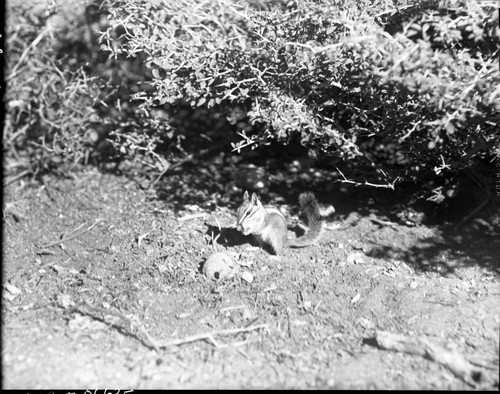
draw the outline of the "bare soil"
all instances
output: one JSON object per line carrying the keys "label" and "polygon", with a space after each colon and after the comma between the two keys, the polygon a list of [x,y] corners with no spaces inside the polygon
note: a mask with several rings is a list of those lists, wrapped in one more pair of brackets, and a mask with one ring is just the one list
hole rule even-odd
{"label": "bare soil", "polygon": [[[327,218],[329,228],[319,245],[301,249],[289,249],[279,261],[233,229],[239,197],[229,202],[210,192],[210,185],[188,184],[185,178],[170,177],[161,188],[146,190],[129,178],[86,169],[69,178],[45,177],[42,185],[22,178],[4,189],[2,340],[3,388],[44,389],[69,388],[229,388],[433,389],[498,389],[500,305],[498,213],[487,209],[461,227],[423,224],[390,216],[380,202],[357,191],[342,194],[337,184],[318,194],[322,206],[334,205],[338,212]],[[461,355],[475,372],[469,379],[450,369],[437,355],[385,349],[377,343],[376,334],[382,331],[426,340],[439,347],[441,356]],[[203,275],[203,262],[215,251],[227,251],[241,267],[232,279],[213,281]],[[289,190],[289,201],[263,195],[262,199],[288,208],[292,224],[296,223],[296,197],[301,190]],[[252,282],[242,279],[242,271],[251,274]],[[206,190],[198,196],[194,190]]]}

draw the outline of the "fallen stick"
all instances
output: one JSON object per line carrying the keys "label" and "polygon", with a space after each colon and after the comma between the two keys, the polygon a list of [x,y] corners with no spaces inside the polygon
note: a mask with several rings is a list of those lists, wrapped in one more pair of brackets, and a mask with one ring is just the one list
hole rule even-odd
{"label": "fallen stick", "polygon": [[220,309],[220,312],[225,312],[234,310],[241,309],[245,308],[245,305],[240,305],[236,306],[231,306],[223,308]]}
{"label": "fallen stick", "polygon": [[350,180],[348,180],[342,172],[337,168],[336,168],[343,178],[343,180],[339,180],[340,182],[345,183],[352,184],[356,186],[369,186],[377,188],[386,188],[394,190],[395,186],[394,187],[395,183],[399,180],[396,178],[392,183],[384,184],[376,184],[365,181],[364,183],[357,182]]}
{"label": "fallen stick", "polygon": [[103,220],[101,219],[97,219],[96,222],[86,229],[76,234],[73,233],[79,229],[73,231],[72,234],[75,234],[67,237],[65,237],[57,241],[41,246],[40,245],[40,249],[46,249],[59,244],[76,238],[91,230],[94,227],[100,222]]}
{"label": "fallen stick", "polygon": [[5,82],[13,78],[19,74],[17,71],[30,51],[38,45],[38,44],[44,37],[48,32],[49,30],[46,28],[25,48],[19,59],[8,76],[5,78]]}
{"label": "fallen stick", "polygon": [[115,316],[120,318],[128,323],[131,328],[135,326],[140,333],[145,337],[145,341],[135,334],[135,336],[148,347],[152,348],[158,352],[159,351],[159,347],[156,340],[149,334],[136,317],[129,318],[120,312],[106,309],[92,305],[91,303],[86,300],[84,300],[66,311],[67,314],[73,313],[75,311],[94,317],[90,314],[83,310],[82,311],[82,306],[85,306],[94,312],[103,314],[104,316],[109,315]]}
{"label": "fallen stick", "polygon": [[383,349],[397,351],[424,357],[437,362],[450,370],[454,374],[468,384],[474,386],[483,381],[484,377],[483,371],[475,367],[459,353],[455,351],[451,351],[444,348],[431,342],[426,338],[410,337],[398,334],[394,334],[386,331],[377,331],[375,337],[378,346]]}
{"label": "fallen stick", "polygon": [[84,227],[86,223],[83,223],[75,229],[70,232],[71,233],[66,234],[66,237],[72,236],[73,235],[83,227]]}
{"label": "fallen stick", "polygon": [[[159,352],[160,348],[167,348],[172,346],[176,346],[201,340],[208,340],[215,346],[218,348],[227,346],[225,345],[219,345],[213,337],[218,336],[235,334],[268,328],[267,324],[258,325],[240,328],[221,330],[192,336],[181,339],[159,342],[151,336],[138,320],[136,317],[130,318],[119,312],[98,307],[85,300],[66,310],[65,314],[69,314],[75,311],[94,317],[86,311],[81,308],[85,306],[94,312],[118,317],[127,322],[132,327],[136,327],[139,332],[144,336],[144,339],[132,333],[137,338],[145,345]],[[240,347],[240,344],[235,345]]]}
{"label": "fallen stick", "polygon": [[499,365],[499,361],[498,359],[494,360],[491,360],[483,359],[477,356],[468,356],[467,358],[470,363],[479,367],[492,370],[495,371],[499,371],[500,366]]}
{"label": "fallen stick", "polygon": [[195,213],[197,214],[192,214],[177,218],[177,220],[181,222],[184,221],[196,219],[205,217],[209,214],[205,213]]}
{"label": "fallen stick", "polygon": [[10,178],[5,180],[3,184],[4,189],[7,185],[8,185],[28,175],[32,174],[32,171],[30,170],[25,170],[16,175],[15,175]]}
{"label": "fallen stick", "polygon": [[268,328],[268,324],[257,325],[248,327],[231,329],[222,330],[190,336],[185,338],[174,340],[159,342],[158,346],[162,348],[168,348],[166,347],[176,346],[201,340],[209,340],[214,344],[214,336],[228,335],[235,334],[257,330],[261,329]]}

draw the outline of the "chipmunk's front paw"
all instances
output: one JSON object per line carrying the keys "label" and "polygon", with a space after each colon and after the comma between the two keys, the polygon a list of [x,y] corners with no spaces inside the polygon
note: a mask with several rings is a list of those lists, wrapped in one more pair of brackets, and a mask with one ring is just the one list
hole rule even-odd
{"label": "chipmunk's front paw", "polygon": [[274,263],[279,262],[283,261],[282,260],[282,256],[276,255],[272,255],[270,256],[269,257],[270,261]]}

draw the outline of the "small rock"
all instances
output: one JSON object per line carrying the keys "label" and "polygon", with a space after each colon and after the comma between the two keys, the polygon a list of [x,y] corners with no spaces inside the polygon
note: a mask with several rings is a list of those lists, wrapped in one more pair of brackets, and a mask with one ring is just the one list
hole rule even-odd
{"label": "small rock", "polygon": [[355,322],[365,329],[373,329],[375,328],[375,324],[371,321],[368,319],[362,317],[358,319]]}
{"label": "small rock", "polygon": [[228,254],[224,252],[216,252],[211,255],[206,261],[203,266],[203,273],[209,278],[213,280],[220,280],[229,278],[233,277],[237,270],[238,270],[238,266]]}
{"label": "small rock", "polygon": [[248,271],[244,271],[243,273],[242,271],[241,278],[244,280],[249,283],[252,283],[254,279],[254,276]]}
{"label": "small rock", "polygon": [[364,260],[365,255],[361,252],[352,252],[347,256],[347,260],[346,258],[348,264],[361,264],[365,261]]}
{"label": "small rock", "polygon": [[323,208],[325,209],[320,209],[320,215],[324,217],[327,217],[335,213],[335,209],[332,205],[328,205],[330,206]]}
{"label": "small rock", "polygon": [[353,304],[357,302],[357,300],[358,302],[361,296],[358,292],[356,295],[357,296],[355,296],[351,299],[351,303]]}
{"label": "small rock", "polygon": [[67,309],[75,304],[73,300],[70,295],[66,294],[61,294],[57,296],[57,301],[59,305],[60,306],[65,309]]}
{"label": "small rock", "polygon": [[7,282],[4,286],[7,291],[11,294],[15,296],[19,295],[21,292],[21,290],[15,286],[8,283]]}

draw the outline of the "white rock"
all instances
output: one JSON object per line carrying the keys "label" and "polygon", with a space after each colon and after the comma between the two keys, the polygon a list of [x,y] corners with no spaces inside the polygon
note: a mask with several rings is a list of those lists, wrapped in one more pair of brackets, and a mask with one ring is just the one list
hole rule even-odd
{"label": "white rock", "polygon": [[217,252],[209,256],[203,266],[203,273],[209,278],[213,280],[220,280],[230,278],[234,276],[238,269],[238,265],[234,262],[230,255],[224,252]]}

